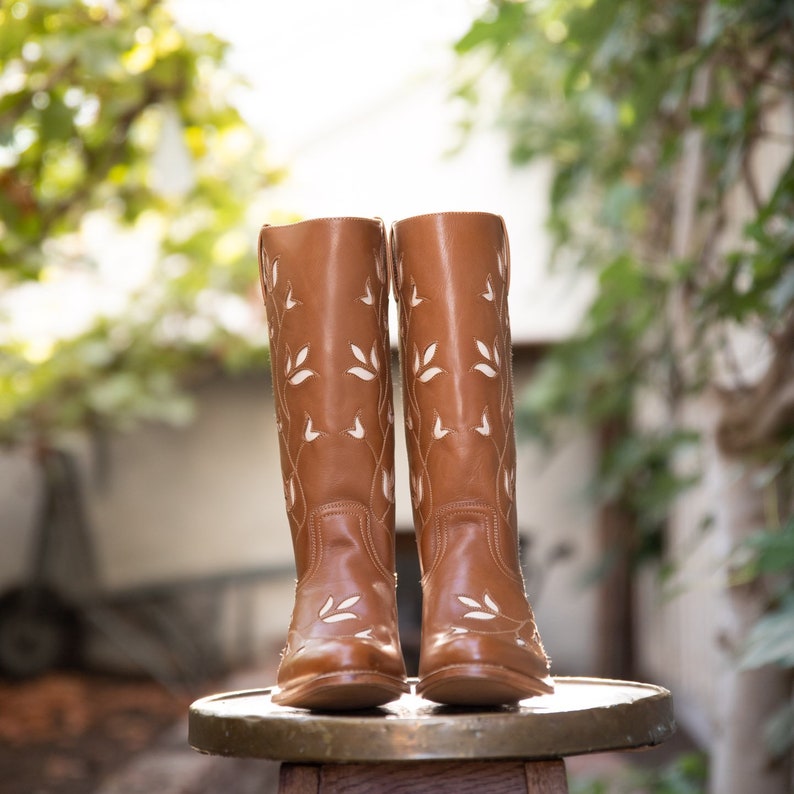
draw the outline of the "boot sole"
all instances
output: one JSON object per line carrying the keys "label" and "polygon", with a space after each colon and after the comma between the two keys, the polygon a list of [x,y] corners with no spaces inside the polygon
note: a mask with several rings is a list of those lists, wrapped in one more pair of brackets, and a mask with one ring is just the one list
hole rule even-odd
{"label": "boot sole", "polygon": [[545,694],[552,694],[554,690],[553,682],[550,676],[543,679],[519,674],[511,670],[497,666],[477,665],[455,665],[438,670],[421,678],[417,685],[416,691],[418,695],[427,700],[442,704],[460,706],[489,706],[513,704],[523,699]]}
{"label": "boot sole", "polygon": [[272,702],[282,706],[319,710],[345,711],[365,709],[380,706],[397,699],[411,690],[406,682],[376,673],[340,673],[319,676],[306,683],[275,691],[271,698]]}

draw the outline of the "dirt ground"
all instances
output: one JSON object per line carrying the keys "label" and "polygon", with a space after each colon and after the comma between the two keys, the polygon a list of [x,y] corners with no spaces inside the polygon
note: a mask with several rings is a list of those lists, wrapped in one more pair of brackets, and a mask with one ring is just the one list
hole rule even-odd
{"label": "dirt ground", "polygon": [[174,694],[151,680],[66,671],[54,672],[28,681],[0,681],[0,794],[86,794],[93,791],[104,778],[135,755],[155,745],[165,730],[184,717],[192,696]]}

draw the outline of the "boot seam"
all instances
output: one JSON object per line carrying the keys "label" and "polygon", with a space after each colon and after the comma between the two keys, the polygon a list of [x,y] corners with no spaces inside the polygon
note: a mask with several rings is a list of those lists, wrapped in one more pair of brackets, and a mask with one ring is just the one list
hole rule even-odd
{"label": "boot seam", "polygon": [[392,223],[392,229],[402,223],[409,221],[417,220],[425,218],[441,216],[476,216],[489,217],[503,220],[500,215],[486,211],[474,210],[468,211],[465,210],[461,211],[444,211],[424,213],[397,220]]}
{"label": "boot seam", "polygon": [[357,520],[360,534],[364,548],[370,561],[383,578],[389,581],[393,579],[393,574],[389,574],[388,570],[376,553],[371,533],[371,511],[361,502],[350,500],[329,503],[313,509],[310,514],[309,519],[310,559],[306,574],[297,582],[296,590],[300,590],[308,584],[321,569],[325,550],[317,520],[321,516],[349,516]]}
{"label": "boot seam", "polygon": [[360,221],[373,224],[382,228],[382,219],[370,217],[358,216],[348,216],[341,215],[337,216],[333,216],[310,218],[288,223],[276,224],[265,224],[260,228],[265,229],[282,229],[317,223],[339,221]]}
{"label": "boot seam", "polygon": [[492,505],[483,500],[464,500],[457,502],[449,503],[438,508],[434,520],[434,532],[438,546],[437,552],[430,568],[422,578],[423,582],[428,583],[438,568],[447,550],[449,533],[448,522],[456,514],[479,513],[492,523],[485,525],[485,533],[489,550],[491,557],[501,572],[510,579],[523,584],[523,577],[516,576],[504,559],[498,546],[495,542],[498,524],[498,513]]}

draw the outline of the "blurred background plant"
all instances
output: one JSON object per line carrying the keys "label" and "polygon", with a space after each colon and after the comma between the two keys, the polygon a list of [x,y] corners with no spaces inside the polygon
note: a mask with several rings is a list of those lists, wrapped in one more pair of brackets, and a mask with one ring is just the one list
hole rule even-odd
{"label": "blurred background plant", "polygon": [[192,415],[186,384],[219,369],[240,371],[254,361],[261,368],[266,356],[264,325],[253,290],[256,195],[281,176],[268,162],[264,145],[228,98],[236,79],[224,65],[227,44],[211,34],[195,34],[179,26],[162,0],[132,0],[126,3],[5,0],[0,7],[0,381],[0,441],[52,446],[66,430],[127,427],[142,418],[184,423]]}
{"label": "blurred background plant", "polygon": [[584,775],[571,782],[571,794],[646,794],[702,794],[707,782],[707,758],[701,753],[686,753],[667,764],[656,769],[646,769],[628,766],[619,773],[608,780],[596,776]]}
{"label": "blurred background plant", "polygon": [[[523,402],[523,425],[549,435],[564,417],[594,429],[602,448],[595,490],[602,509],[603,576],[614,581],[602,615],[630,600],[634,564],[649,553],[675,564],[666,547],[665,522],[676,501],[700,476],[699,466],[683,465],[683,450],[715,448],[718,456],[734,469],[741,490],[727,532],[732,554],[725,562],[732,578],[723,596],[736,621],[734,634],[722,638],[736,665],[744,665],[725,694],[739,728],[726,727],[716,764],[714,791],[788,790],[785,773],[743,788],[749,779],[736,772],[751,763],[747,744],[766,730],[768,742],[760,754],[779,769],[790,757],[794,736],[790,689],[794,657],[794,491],[791,474],[794,463],[794,155],[792,129],[794,86],[794,6],[787,2],[740,0],[627,0],[493,0],[456,46],[462,60],[461,95],[470,101],[469,128],[482,123],[484,103],[477,89],[485,72],[497,70],[503,81],[497,116],[512,138],[512,158],[517,165],[540,158],[551,161],[550,218],[558,262],[572,263],[594,274],[598,291],[577,337],[551,351]],[[719,412],[709,429],[688,424],[686,407],[694,401],[718,394]],[[616,630],[632,645],[633,615],[603,625],[612,641]],[[631,673],[632,657],[605,659]],[[761,692],[785,693],[771,706]]]}

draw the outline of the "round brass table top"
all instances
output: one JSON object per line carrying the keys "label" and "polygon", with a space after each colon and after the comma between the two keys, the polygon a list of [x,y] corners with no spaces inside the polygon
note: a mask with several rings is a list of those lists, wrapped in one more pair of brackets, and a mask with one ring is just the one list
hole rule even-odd
{"label": "round brass table top", "polygon": [[251,690],[212,695],[195,701],[189,709],[189,742],[197,751],[219,755],[311,763],[328,763],[463,759],[546,759],[603,751],[635,748],[660,744],[675,731],[671,693],[662,687],[641,683],[577,677],[556,677],[554,694],[530,698],[512,706],[479,709],[439,706],[410,693],[385,706],[367,711],[325,713],[282,707],[271,702],[271,689]]}

